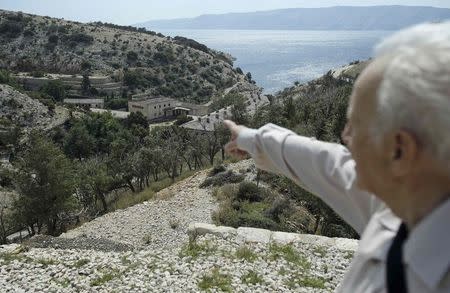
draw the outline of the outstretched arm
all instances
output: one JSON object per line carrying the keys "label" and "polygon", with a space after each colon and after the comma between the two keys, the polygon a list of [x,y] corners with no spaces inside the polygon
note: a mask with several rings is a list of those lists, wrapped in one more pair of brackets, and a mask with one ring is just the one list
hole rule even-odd
{"label": "outstretched arm", "polygon": [[341,145],[323,142],[310,138],[300,136],[289,130],[269,123],[257,130],[238,125],[231,121],[225,121],[226,126],[231,130],[232,136],[231,140],[225,147],[226,151],[233,156],[244,157],[247,153],[251,155],[258,167],[265,170],[285,175],[312,193],[320,197],[361,235],[371,216],[381,204],[374,196],[359,189],[355,184],[356,175],[354,162],[348,149]]}

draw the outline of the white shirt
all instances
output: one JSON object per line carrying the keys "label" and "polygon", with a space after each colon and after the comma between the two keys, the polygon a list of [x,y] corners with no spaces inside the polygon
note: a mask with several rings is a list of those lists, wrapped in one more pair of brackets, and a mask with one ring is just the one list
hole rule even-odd
{"label": "white shirt", "polygon": [[[386,262],[388,250],[401,222],[382,201],[373,195],[359,189],[355,184],[355,163],[348,149],[341,145],[323,142],[297,135],[291,131],[272,124],[268,124],[259,129],[243,129],[237,139],[238,147],[248,152],[253,158],[258,168],[285,175],[312,193],[318,196],[333,209],[361,235],[358,250],[342,282],[335,292],[365,293],[378,292],[386,292]],[[450,292],[450,200],[447,200],[419,223],[410,233],[403,250],[408,293]]]}

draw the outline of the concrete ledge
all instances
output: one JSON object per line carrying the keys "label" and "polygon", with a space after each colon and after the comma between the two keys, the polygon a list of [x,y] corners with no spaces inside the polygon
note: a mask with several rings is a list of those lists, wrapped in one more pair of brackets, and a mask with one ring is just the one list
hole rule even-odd
{"label": "concrete ledge", "polygon": [[271,239],[271,236],[272,232],[268,230],[264,229],[253,228],[245,227],[239,227],[237,230],[237,240],[238,242],[249,243],[266,243],[264,244],[270,243]]}
{"label": "concrete ledge", "polygon": [[216,226],[212,224],[202,223],[190,223],[188,229],[188,234],[190,238],[194,238],[194,239],[198,236],[204,235],[207,234],[212,234],[226,239],[237,234],[237,230],[231,227],[220,226]]}
{"label": "concrete ledge", "polygon": [[212,234],[227,239],[234,238],[237,242],[248,243],[263,243],[267,244],[272,243],[283,245],[295,243],[311,244],[319,246],[324,246],[328,247],[332,246],[340,250],[351,251],[356,251],[358,246],[358,240],[342,238],[331,238],[323,236],[272,231],[264,229],[244,227],[235,228],[203,223],[191,223],[188,228],[188,234],[190,239],[194,239],[198,236],[209,234]]}

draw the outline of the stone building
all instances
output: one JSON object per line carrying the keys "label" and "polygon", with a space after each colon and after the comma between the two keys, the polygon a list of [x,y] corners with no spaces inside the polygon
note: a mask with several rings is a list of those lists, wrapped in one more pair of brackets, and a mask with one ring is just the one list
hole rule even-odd
{"label": "stone building", "polygon": [[80,106],[84,106],[87,108],[98,108],[103,109],[104,107],[104,99],[98,98],[69,98],[62,101],[66,104],[71,104]]}
{"label": "stone building", "polygon": [[137,112],[141,112],[146,118],[150,120],[159,119],[165,117],[169,114],[168,109],[173,108],[177,101],[173,99],[165,97],[159,97],[157,98],[148,99],[140,100],[133,100],[128,102],[128,108],[130,113]]}
{"label": "stone building", "polygon": [[128,106],[129,112],[141,112],[147,119],[152,120],[167,118],[173,118],[183,114],[188,115],[193,115],[197,116],[204,115],[208,113],[209,107],[206,105],[198,105],[190,103],[178,101],[174,99],[165,97],[155,97],[151,98],[144,98],[134,99],[128,102]]}

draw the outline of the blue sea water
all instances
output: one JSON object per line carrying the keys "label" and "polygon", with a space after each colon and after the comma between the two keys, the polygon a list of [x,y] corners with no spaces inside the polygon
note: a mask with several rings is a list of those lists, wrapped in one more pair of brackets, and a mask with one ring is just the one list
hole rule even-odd
{"label": "blue sea water", "polygon": [[347,64],[353,61],[367,59],[372,56],[373,48],[378,41],[392,33],[388,31],[322,31],[270,30],[158,30],[169,36],[182,36],[193,39],[214,49],[229,53],[236,58],[235,65],[241,68],[245,72],[251,72],[253,78],[259,86],[263,87],[265,93],[273,93],[293,85],[295,81],[305,82],[321,76],[330,70]]}

